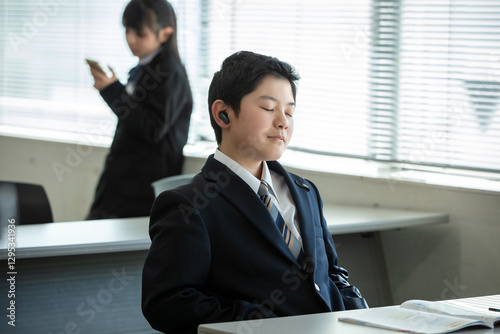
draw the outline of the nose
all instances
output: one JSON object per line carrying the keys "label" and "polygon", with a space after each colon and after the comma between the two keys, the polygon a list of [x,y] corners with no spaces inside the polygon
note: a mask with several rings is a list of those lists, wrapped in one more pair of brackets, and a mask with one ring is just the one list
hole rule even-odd
{"label": "nose", "polygon": [[288,118],[285,113],[285,110],[276,110],[275,115],[275,126],[278,128],[283,129],[287,129],[289,125],[289,122]]}

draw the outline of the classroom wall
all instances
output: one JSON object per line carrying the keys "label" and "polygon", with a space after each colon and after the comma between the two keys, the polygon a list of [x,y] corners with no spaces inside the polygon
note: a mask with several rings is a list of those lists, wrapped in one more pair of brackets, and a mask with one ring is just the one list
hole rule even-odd
{"label": "classroom wall", "polygon": [[[412,298],[419,298],[432,300],[475,296],[500,293],[500,193],[421,184],[400,181],[395,183],[384,180],[307,171],[290,168],[288,169],[314,182],[319,188],[325,203],[361,205],[389,208],[445,212],[450,214],[450,222],[445,224],[417,227],[403,230],[382,232],[380,236],[387,263],[389,280],[394,304]],[[0,136],[0,179],[42,183],[46,189],[56,221],[82,220],[87,213],[106,153],[106,148]],[[187,157],[184,173],[198,173],[205,159]],[[348,268],[349,264],[340,260],[340,264]]]}

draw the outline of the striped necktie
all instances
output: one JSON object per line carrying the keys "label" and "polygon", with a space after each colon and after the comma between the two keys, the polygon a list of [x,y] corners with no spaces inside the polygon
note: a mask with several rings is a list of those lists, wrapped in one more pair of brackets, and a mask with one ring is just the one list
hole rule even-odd
{"label": "striped necktie", "polygon": [[129,71],[129,77],[128,82],[136,82],[140,74],[146,65],[138,65],[134,67]]}
{"label": "striped necktie", "polygon": [[258,194],[266,207],[269,211],[272,217],[276,224],[293,256],[297,259],[301,252],[301,248],[300,244],[296,239],[294,235],[285,223],[282,217],[277,208],[273,205],[269,191],[269,186],[267,182],[261,179],[261,183],[258,192]]}

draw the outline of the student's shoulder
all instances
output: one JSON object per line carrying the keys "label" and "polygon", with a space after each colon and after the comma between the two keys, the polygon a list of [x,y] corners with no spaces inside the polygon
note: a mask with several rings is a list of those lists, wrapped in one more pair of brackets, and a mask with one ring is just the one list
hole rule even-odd
{"label": "student's shoulder", "polygon": [[197,173],[199,174],[194,175],[192,179],[187,183],[168,190],[161,193],[158,197],[174,197],[179,196],[188,198],[192,197],[192,193],[196,193],[196,188],[201,187],[206,183],[206,180],[202,173]]}
{"label": "student's shoulder", "polygon": [[153,76],[157,79],[161,78],[163,79],[167,78],[172,75],[177,75],[183,73],[182,66],[174,58],[166,56],[159,52],[146,66],[146,72]]}
{"label": "student's shoulder", "polygon": [[271,161],[273,162],[268,162],[268,166],[274,171],[284,176],[287,174],[295,185],[308,191],[312,190],[312,188],[316,189],[316,187],[313,182],[307,179],[306,179],[299,175],[289,171],[284,168],[280,163],[276,161]]}
{"label": "student's shoulder", "polygon": [[189,83],[186,71],[183,65],[174,57],[167,56],[169,57],[162,56],[154,66],[155,66],[154,70],[163,80],[167,85],[175,85],[175,87],[181,87],[178,85],[182,84],[181,86],[189,90]]}
{"label": "student's shoulder", "polygon": [[285,174],[286,172],[290,178],[293,185],[304,191],[307,194],[315,198],[321,198],[321,196],[319,191],[316,185],[310,180],[299,175],[285,170]]}
{"label": "student's shoulder", "polygon": [[175,73],[182,73],[183,71],[183,66],[175,57],[164,55],[163,53],[159,53],[151,62],[151,64],[159,68],[159,69],[164,70]]}
{"label": "student's shoulder", "polygon": [[165,191],[158,195],[153,204],[151,212],[151,221],[155,221],[172,213],[183,217],[183,219],[189,219],[197,217],[203,217],[205,211],[213,209],[211,205],[211,201],[214,197],[213,181],[209,180],[200,172],[187,184]]}

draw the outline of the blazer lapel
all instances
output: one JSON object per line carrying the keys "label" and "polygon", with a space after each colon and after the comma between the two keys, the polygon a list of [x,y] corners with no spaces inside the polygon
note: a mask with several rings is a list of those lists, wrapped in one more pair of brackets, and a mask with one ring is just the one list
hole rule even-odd
{"label": "blazer lapel", "polygon": [[[308,198],[310,192],[313,191],[307,184],[304,179],[296,175],[288,173],[277,161],[268,162],[269,168],[274,171],[277,172],[283,176],[287,184],[293,199],[299,223],[300,234],[302,238],[303,250],[306,258],[315,258],[315,235],[313,218],[314,219],[313,209]],[[315,208],[315,210],[319,210],[319,208]]]}
{"label": "blazer lapel", "polygon": [[216,182],[219,190],[219,195],[223,196],[228,202],[239,210],[245,218],[249,220],[260,232],[260,233],[282,253],[292,261],[296,261],[287,246],[269,212],[255,192],[239,177],[224,165],[210,156],[202,170],[205,177],[209,182]]}

